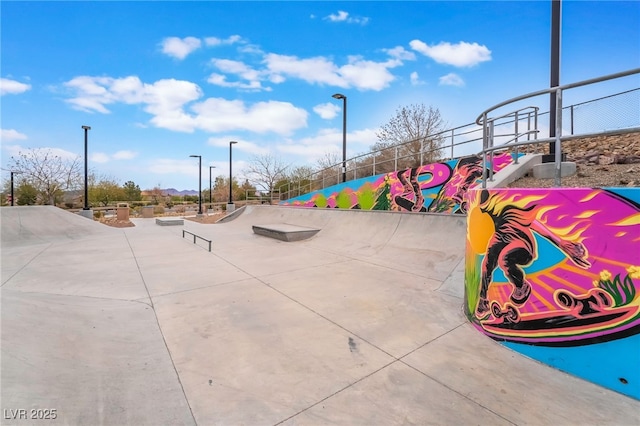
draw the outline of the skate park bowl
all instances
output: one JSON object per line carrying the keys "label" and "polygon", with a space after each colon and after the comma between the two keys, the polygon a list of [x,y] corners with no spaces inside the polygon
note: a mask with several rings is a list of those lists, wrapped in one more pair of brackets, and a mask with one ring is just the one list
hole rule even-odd
{"label": "skate park bowl", "polygon": [[[529,357],[634,398],[640,400],[640,373],[637,356],[619,355],[640,353],[640,188],[586,188],[510,189],[476,185],[466,192],[464,204],[460,203],[455,188],[460,186],[469,170],[481,171],[481,159],[471,157],[359,179],[289,200],[284,204],[319,210],[329,208],[361,210],[365,205],[361,200],[377,200],[365,206],[373,210],[381,204],[387,209],[406,212],[437,212],[445,215],[465,213],[467,220],[464,272],[460,278],[465,288],[465,312],[470,322],[480,332]],[[523,170],[539,163],[532,155],[520,157],[517,166],[512,157],[501,154],[497,158],[494,183],[513,181],[512,174],[523,175]]]}
{"label": "skate park bowl", "polygon": [[[157,226],[153,218],[132,219],[136,227],[114,229],[53,206],[0,208],[2,272],[1,305],[2,335],[1,381],[3,425],[36,424],[31,415],[49,415],[48,424],[101,424],[134,425],[181,424],[337,424],[635,424],[640,408],[639,401],[530,359],[484,335],[465,315],[464,282],[467,220],[465,216],[248,205],[233,221],[208,225],[186,220],[183,226]],[[280,223],[320,230],[308,240],[289,242],[254,234],[252,226]],[[183,229],[213,242],[211,251],[182,237]]]}

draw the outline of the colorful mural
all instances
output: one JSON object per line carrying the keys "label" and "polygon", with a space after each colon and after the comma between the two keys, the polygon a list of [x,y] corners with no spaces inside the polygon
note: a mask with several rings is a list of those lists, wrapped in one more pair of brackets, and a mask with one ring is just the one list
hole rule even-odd
{"label": "colorful mural", "polygon": [[[574,350],[573,355],[589,356],[597,345],[614,341],[628,353],[632,361],[617,378],[594,379],[594,369],[581,370],[564,358],[558,367],[640,399],[640,375],[637,364],[640,347],[640,208],[640,190],[625,188],[593,189],[514,189],[470,190],[467,197],[468,223],[465,270],[465,310],[470,321],[481,331],[494,339],[510,343],[512,347],[531,356],[543,350],[530,350],[525,347],[583,347]],[[549,359],[541,359],[553,365],[554,354],[549,353]]]}
{"label": "colorful mural", "polygon": [[[442,163],[436,163],[355,180],[281,202],[280,205],[321,208],[406,211],[415,212],[466,213],[466,206],[464,195],[468,189],[478,185],[483,172],[482,159],[476,155]],[[494,157],[494,174],[513,162],[512,154],[504,153]]]}

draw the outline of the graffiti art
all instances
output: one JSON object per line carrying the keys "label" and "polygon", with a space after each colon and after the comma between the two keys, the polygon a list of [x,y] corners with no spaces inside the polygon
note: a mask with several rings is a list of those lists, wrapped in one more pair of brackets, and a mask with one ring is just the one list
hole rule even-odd
{"label": "graffiti art", "polygon": [[[355,180],[303,195],[280,203],[282,205],[321,208],[359,209],[368,210],[386,210],[412,212],[466,213],[466,202],[464,196],[469,189],[479,185],[483,173],[482,158],[477,156],[471,156],[440,163],[435,163]],[[493,172],[496,173],[514,161],[510,153],[502,153],[493,158]]]}
{"label": "graffiti art", "polygon": [[569,346],[584,345],[622,338],[640,333],[640,293],[636,291],[640,283],[640,203],[626,196],[624,190],[607,189],[496,189],[470,191],[467,198],[469,207],[465,280],[468,317],[481,331],[498,340],[549,346]]}

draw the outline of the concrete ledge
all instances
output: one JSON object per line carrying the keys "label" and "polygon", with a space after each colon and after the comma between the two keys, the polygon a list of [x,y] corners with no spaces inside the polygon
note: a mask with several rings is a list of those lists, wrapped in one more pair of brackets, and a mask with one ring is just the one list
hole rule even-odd
{"label": "concrete ledge", "polygon": [[255,234],[256,234],[288,242],[304,240],[312,237],[320,231],[319,229],[310,228],[286,224],[270,224],[266,225],[255,225],[252,227]]}
{"label": "concrete ledge", "polygon": [[167,217],[165,218],[156,218],[156,225],[165,226],[171,226],[184,225],[184,219],[182,218]]}
{"label": "concrete ledge", "polygon": [[[537,179],[553,179],[555,176],[555,163],[544,163],[533,166],[533,176]],[[574,175],[576,173],[577,169],[576,163],[572,162],[561,162],[561,177],[565,177]]]}
{"label": "concrete ledge", "polygon": [[512,163],[506,166],[506,167],[495,174],[492,181],[487,181],[487,188],[496,188],[507,187],[510,183],[514,182],[524,176],[542,162],[542,154],[527,154],[518,158],[518,164]]}

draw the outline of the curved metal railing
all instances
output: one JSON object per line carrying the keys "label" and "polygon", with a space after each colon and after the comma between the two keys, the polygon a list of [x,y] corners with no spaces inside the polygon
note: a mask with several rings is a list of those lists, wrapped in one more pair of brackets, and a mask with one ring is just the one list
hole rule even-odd
{"label": "curved metal railing", "polygon": [[[515,154],[520,146],[556,141],[550,138],[540,139],[540,124],[549,112],[541,112],[538,106],[529,105],[496,117],[489,118],[490,113],[515,102],[550,93],[555,90],[564,90],[640,73],[640,68],[619,73],[538,91],[507,100],[488,109],[480,115],[475,122],[437,132],[422,139],[439,139],[443,144],[436,149],[444,155],[439,156],[438,161],[447,160],[464,156],[478,154],[492,157],[494,151],[513,147]],[[402,156],[403,146],[416,142],[413,140],[393,147],[352,157],[347,160],[347,181],[409,167],[426,164],[422,161],[429,159],[433,151],[422,148],[419,153],[412,153]],[[574,134],[574,109],[578,110],[588,104],[594,104],[599,108],[602,102],[622,98],[635,106],[640,95],[640,86],[633,89],[573,104],[556,110],[557,114],[567,113],[570,124],[569,135],[560,135],[563,141],[595,135],[615,134],[640,131],[640,113],[634,115],[633,120],[636,126],[608,131],[600,130],[594,133]],[[274,189],[279,193],[280,201],[340,183],[342,160],[332,165],[316,171],[296,181],[291,181]],[[492,168],[488,167],[488,178],[492,179]],[[487,133],[489,128],[491,133],[491,147],[488,143],[489,137]],[[411,161],[421,163],[407,166]],[[483,117],[490,125],[484,125]],[[487,176],[483,180],[485,186]],[[495,142],[500,141],[499,147]]]}
{"label": "curved metal railing", "polygon": [[[604,131],[585,133],[578,135],[572,134],[566,137],[562,133],[562,117],[563,109],[562,102],[564,92],[570,89],[581,87],[629,76],[640,73],[640,68],[629,70],[573,83],[540,90],[506,100],[487,109],[478,116],[475,123],[482,127],[482,134],[483,148],[481,152],[483,162],[488,165],[484,169],[482,187],[486,187],[486,179],[492,179],[491,172],[493,168],[493,153],[498,150],[526,145],[545,143],[555,143],[554,162],[555,166],[554,181],[555,186],[561,186],[561,172],[562,154],[561,145],[562,141],[573,139],[613,133],[634,132],[640,131],[640,125],[612,131]],[[520,142],[517,137],[499,145],[495,144],[496,136],[494,132],[495,125],[502,119],[513,119],[518,124],[518,113],[531,107],[522,108],[496,117],[489,117],[490,113],[511,104],[543,95],[555,93],[556,97],[555,136],[543,139],[537,139]],[[538,135],[538,114],[536,109],[535,114],[535,128],[524,133]]]}

